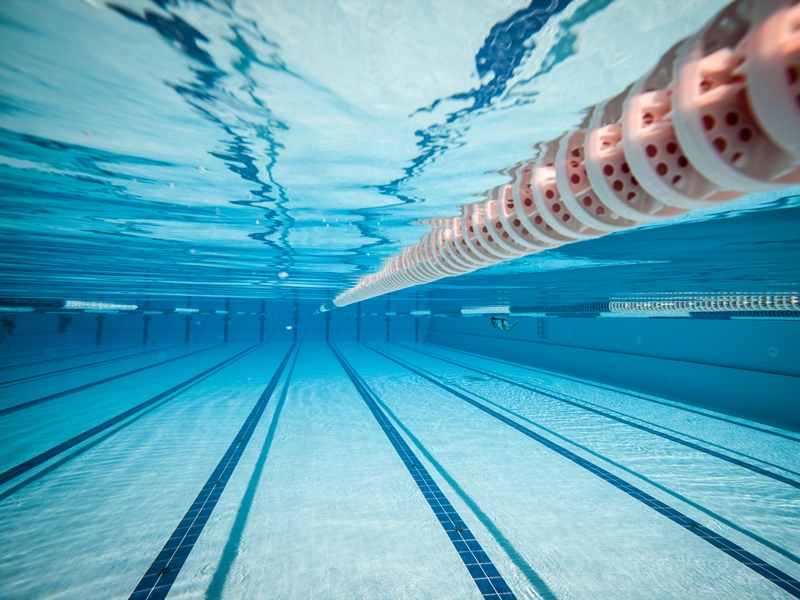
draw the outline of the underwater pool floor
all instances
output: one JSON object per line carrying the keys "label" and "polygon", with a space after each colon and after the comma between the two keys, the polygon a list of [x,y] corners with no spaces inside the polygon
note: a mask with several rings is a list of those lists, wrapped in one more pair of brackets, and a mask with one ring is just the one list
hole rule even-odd
{"label": "underwater pool floor", "polygon": [[697,408],[427,344],[277,343],[104,348],[0,358],[0,541],[0,598],[459,598],[788,598],[800,596],[800,435]]}

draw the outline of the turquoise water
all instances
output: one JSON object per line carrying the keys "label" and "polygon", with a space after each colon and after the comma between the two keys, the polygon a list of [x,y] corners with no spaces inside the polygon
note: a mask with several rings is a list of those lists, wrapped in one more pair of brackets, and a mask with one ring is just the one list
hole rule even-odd
{"label": "turquoise water", "polygon": [[[2,180],[2,283],[5,296],[41,298],[116,296],[136,299],[174,296],[281,298],[294,294],[328,300],[427,231],[416,220],[449,215],[508,178],[499,171],[532,156],[532,146],[579,124],[586,108],[617,93],[646,72],[664,51],[704,23],[725,2],[672,2],[648,6],[631,1],[454,3],[429,6],[425,2],[404,4],[260,2],[104,2],[89,1],[3,2],[1,17],[0,137]],[[493,273],[571,270],[576,257],[582,266],[623,267],[635,261],[671,261],[678,267],[662,278],[678,292],[692,291],[688,264],[671,255],[675,244],[640,242],[637,233],[624,235],[625,257],[606,253],[610,238],[588,242],[494,268]],[[710,212],[715,215],[767,210],[767,224],[747,228],[746,251],[766,239],[770,225],[785,223],[798,196],[788,192],[748,198]],[[709,292],[738,279],[740,292],[794,291],[796,260],[756,283],[746,279],[765,262],[722,260],[740,265],[743,273],[711,278]],[[615,272],[603,270],[611,289]],[[593,277],[585,269],[569,278]]]}
{"label": "turquoise water", "polygon": [[[427,231],[421,220],[449,216],[509,180],[508,167],[531,158],[533,146],[581,123],[589,107],[621,92],[679,40],[693,33],[727,2],[605,0],[401,2],[244,0],[5,0],[0,12],[0,598],[264,598],[717,599],[800,597],[799,322],[795,314],[733,311],[724,314],[614,315],[611,301],[797,295],[800,290],[800,187],[746,196],[728,204],[531,256],[322,314],[314,312]],[[519,323],[512,333],[491,328],[490,314]]]}

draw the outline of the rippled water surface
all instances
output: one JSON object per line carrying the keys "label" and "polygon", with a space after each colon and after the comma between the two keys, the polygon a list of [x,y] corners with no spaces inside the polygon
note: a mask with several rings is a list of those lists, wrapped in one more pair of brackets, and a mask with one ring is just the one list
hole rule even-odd
{"label": "rippled water surface", "polygon": [[[531,156],[533,143],[552,138],[581,121],[586,108],[615,94],[648,70],[665,50],[705,22],[724,1],[551,0],[476,2],[242,1],[8,0],[0,5],[0,224],[3,293],[8,296],[180,295],[331,298],[426,231],[418,219],[449,215],[508,178],[500,171]],[[491,271],[430,288],[432,296],[482,299],[486,276],[508,275],[506,287],[515,288],[514,273],[554,274],[536,282],[571,297],[638,289],[628,282],[637,265],[652,265],[649,289],[767,291],[794,287],[797,239],[782,240],[780,254],[761,252],[782,223],[794,222],[795,192],[746,198],[713,213],[690,218],[713,224],[706,235],[682,228],[683,245],[656,229],[613,236],[495,267]],[[740,216],[746,247],[744,263],[727,261],[724,248],[712,242],[720,216]],[[699,267],[687,258],[687,242],[699,244],[707,263]],[[786,266],[758,281],[750,276],[775,262]],[[707,277],[698,283],[698,267]]]}

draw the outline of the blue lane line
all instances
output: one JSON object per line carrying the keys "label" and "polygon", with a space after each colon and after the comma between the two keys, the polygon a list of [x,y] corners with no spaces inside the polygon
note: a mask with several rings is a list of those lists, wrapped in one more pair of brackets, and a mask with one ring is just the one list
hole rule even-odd
{"label": "blue lane line", "polygon": [[188,357],[218,347],[220,344],[207,348],[205,348],[142,367],[131,370],[120,374],[108,377],[33,400],[14,405],[0,410],[0,417],[69,395],[118,379]]}
{"label": "blue lane line", "polygon": [[293,351],[296,345],[293,343],[272,378],[226,452],[204,486],[175,530],[130,596],[128,600],[156,600],[166,598],[172,586],[218,502],[270,400]]}
{"label": "blue lane line", "polygon": [[648,427],[626,419],[566,398],[562,396],[555,395],[475,367],[465,365],[418,350],[412,350],[420,354],[426,355],[461,368],[467,369],[532,392],[604,417],[698,451],[788,485],[800,489],[800,482],[739,459],[682,439],[672,435],[652,429]]}
{"label": "blue lane line", "polygon": [[255,345],[223,361],[146,401],[141,403],[106,421],[14,467],[0,474],[0,485],[8,482],[90,438],[167,397],[185,388],[196,381],[213,373],[255,349]]}
{"label": "blue lane line", "polygon": [[477,540],[417,457],[377,404],[366,385],[336,348],[332,344],[328,345],[386,435],[431,507],[483,596],[487,600],[510,600],[516,598]]}
{"label": "blue lane line", "polygon": [[445,346],[438,346],[447,350],[472,357],[495,362],[537,373],[570,381],[639,399],[652,403],[662,405],[674,409],[699,415],[711,419],[743,427],[773,436],[780,437],[795,442],[800,442],[800,438],[779,431],[775,431],[754,425],[733,420],[714,413],[707,413],[678,404],[674,404],[637,394],[558,373],[537,369],[518,363],[456,349]]}
{"label": "blue lane line", "polygon": [[800,582],[724,537],[705,527],[682,513],[613,474],[505,416],[489,408],[407,364],[371,346],[366,346],[373,351],[497,419],[606,481],[614,486],[712,545],[797,598],[800,598]]}
{"label": "blue lane line", "polygon": [[0,382],[0,387],[4,387],[32,380],[45,378],[78,370],[91,368],[101,365],[126,360],[126,359],[138,357],[157,352],[161,352],[172,349],[178,346],[170,346],[165,348],[158,348],[123,356],[116,357],[95,362],[73,366],[49,372],[37,374],[6,381]]}
{"label": "blue lane line", "polygon": [[[121,346],[117,347],[112,347],[93,351],[74,354],[51,358],[13,365],[0,366],[0,371],[11,369],[27,367],[38,364],[88,356],[92,355],[112,352],[127,347],[125,346]],[[30,357],[42,354],[47,354],[47,351],[26,355]],[[11,359],[16,357],[12,355],[13,356],[0,357],[0,360]]]}

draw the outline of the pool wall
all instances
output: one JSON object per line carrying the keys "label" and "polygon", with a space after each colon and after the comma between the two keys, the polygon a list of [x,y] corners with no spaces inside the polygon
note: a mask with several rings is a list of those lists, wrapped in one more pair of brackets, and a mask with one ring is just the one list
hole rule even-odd
{"label": "pool wall", "polygon": [[524,318],[509,334],[495,330],[487,318],[434,318],[424,340],[429,343],[537,367],[662,397],[800,432],[800,320],[664,318]]}
{"label": "pool wall", "polygon": [[264,302],[263,309],[259,300],[211,300],[194,304],[200,312],[187,314],[154,310],[119,314],[79,312],[22,313],[2,315],[6,322],[0,342],[0,356],[50,351],[85,346],[126,346],[142,344],[224,343],[285,342],[299,341],[336,342],[411,342],[423,340],[430,320],[427,316],[416,317],[409,312],[415,309],[415,300],[389,301],[388,308],[386,299],[367,302],[324,314],[316,314],[319,302]]}

